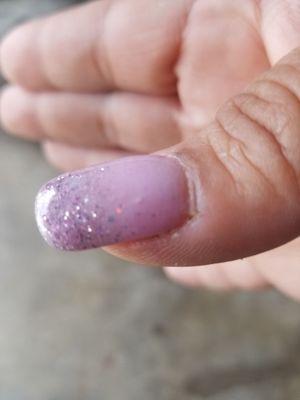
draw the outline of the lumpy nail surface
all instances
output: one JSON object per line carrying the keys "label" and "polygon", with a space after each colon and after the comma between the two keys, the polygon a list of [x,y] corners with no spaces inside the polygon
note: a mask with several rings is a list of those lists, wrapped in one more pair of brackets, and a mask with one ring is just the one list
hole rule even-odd
{"label": "lumpy nail surface", "polygon": [[188,192],[186,180],[183,170],[177,161],[169,158],[157,156],[140,156],[121,160],[62,175],[46,184],[40,191],[36,200],[36,216],[39,229],[46,241],[54,247],[65,250],[81,250],[95,248],[117,243],[147,238],[170,231],[183,223],[188,215]]}

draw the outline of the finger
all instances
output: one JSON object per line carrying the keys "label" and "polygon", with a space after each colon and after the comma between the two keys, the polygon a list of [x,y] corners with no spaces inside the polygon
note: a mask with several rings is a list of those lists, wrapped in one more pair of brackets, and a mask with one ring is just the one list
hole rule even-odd
{"label": "finger", "polygon": [[213,117],[218,106],[222,104],[225,100],[241,91],[260,73],[268,68],[293,49],[299,45],[300,37],[300,9],[298,0],[268,0],[261,2],[254,1],[240,2],[227,1],[211,2],[196,2],[189,16],[185,31],[180,60],[177,67],[179,82],[178,89],[180,98],[187,115],[186,122],[189,126],[199,127],[210,121]]}
{"label": "finger", "polygon": [[285,245],[268,252],[261,254],[260,255],[249,259],[249,263],[261,273],[263,277],[275,287],[290,297],[292,297],[297,300],[300,300],[300,240],[299,238]]}
{"label": "finger", "polygon": [[166,275],[174,281],[183,285],[190,287],[202,287],[211,289],[216,290],[225,291],[229,290],[234,289],[234,285],[229,281],[226,275],[222,270],[219,265],[210,265],[212,266],[192,267],[166,267],[165,270]]}
{"label": "finger", "polygon": [[261,4],[260,16],[261,22],[261,32],[268,56],[269,60],[273,64],[293,49],[299,46],[300,36],[300,9],[298,0],[278,0],[275,2],[272,0],[264,0]]}
{"label": "finger", "polygon": [[[222,107],[216,117],[216,121],[199,132],[194,138],[154,156],[135,157],[62,177],[51,182],[42,189],[37,200],[37,214],[41,230],[48,242],[57,247],[73,250],[123,243],[109,248],[110,252],[141,263],[164,265],[204,265],[244,258],[270,249],[296,238],[300,232],[300,197],[299,193],[300,163],[300,137],[299,133],[300,115],[300,48],[286,57],[276,66],[258,79],[244,93],[233,98]],[[98,205],[99,211],[91,227],[75,211],[66,230],[60,222],[61,213],[75,206],[84,209],[84,214],[92,212]],[[86,206],[84,200],[87,193],[90,201]]]}
{"label": "finger", "polygon": [[242,91],[258,74],[269,68],[269,63],[261,37],[257,16],[258,12],[256,1],[241,2],[237,1],[196,1],[190,13],[184,35],[180,60],[177,66],[179,96],[187,116],[186,124],[199,128],[212,120],[218,107],[230,97]]}
{"label": "finger", "polygon": [[227,276],[228,280],[232,283],[234,287],[239,289],[248,291],[264,289],[268,288],[270,285],[269,281],[265,278],[263,274],[247,259],[239,260],[221,264],[225,275]]}
{"label": "finger", "polygon": [[47,141],[43,143],[42,148],[47,160],[56,168],[62,171],[69,171],[82,168],[89,167],[89,166],[114,160],[128,156],[133,155],[132,153],[128,153],[120,150],[114,149],[108,150],[100,150],[98,151],[90,149],[85,149],[62,144],[60,143]]}
{"label": "finger", "polygon": [[169,98],[159,98],[141,95],[116,93],[104,95],[94,95],[76,94],[61,92],[33,93],[13,86],[6,89],[2,94],[0,104],[0,116],[3,126],[9,131],[19,136],[30,139],[39,140],[49,139],[75,145],[87,147],[118,147],[137,152],[152,152],[179,142],[181,136],[177,120],[178,106],[176,100]]}
{"label": "finger", "polygon": [[11,81],[32,89],[60,89],[76,91],[90,91],[109,90],[115,88],[155,93],[174,93],[176,80],[171,67],[177,54],[185,16],[192,2],[191,0],[167,0],[163,1],[133,0],[118,1],[104,0],[91,2],[81,6],[75,7],[56,15],[29,23],[16,29],[5,38],[0,49],[1,65],[4,75]]}
{"label": "finger", "polygon": [[[266,288],[269,281],[257,269],[250,260],[237,260],[237,261],[198,267],[166,267],[165,271],[168,277],[177,282],[184,285],[194,287],[201,287],[203,286],[212,289],[219,288],[223,290],[228,289],[255,290]],[[212,271],[215,271],[216,277],[214,276]],[[209,274],[210,279],[206,279],[208,274]]]}
{"label": "finger", "polygon": [[[239,260],[222,264],[212,265],[207,268],[214,269],[222,269],[227,275],[228,281],[232,283],[234,287],[249,290],[264,288],[271,285],[287,295],[297,300],[300,300],[300,238],[273,250],[251,257],[246,260]],[[187,267],[183,268],[169,267],[165,268],[166,275],[176,282],[187,286],[196,287],[200,287],[204,286],[215,289],[216,282],[212,285],[204,283],[201,277],[202,272],[206,267]]]}

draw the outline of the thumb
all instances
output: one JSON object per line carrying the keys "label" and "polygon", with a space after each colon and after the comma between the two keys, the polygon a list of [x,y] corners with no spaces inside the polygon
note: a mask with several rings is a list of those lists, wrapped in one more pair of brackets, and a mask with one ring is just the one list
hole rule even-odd
{"label": "thumb", "polygon": [[272,69],[251,84],[245,92],[231,99],[218,111],[214,123],[195,133],[192,139],[152,156],[134,157],[64,175],[49,183],[39,193],[36,204],[38,224],[43,235],[50,244],[63,249],[74,250],[113,245],[107,249],[116,255],[142,263],[164,265],[199,265],[231,260],[248,256],[276,247],[298,236],[300,232],[300,194],[299,189],[300,167],[300,50],[296,49],[284,58]]}

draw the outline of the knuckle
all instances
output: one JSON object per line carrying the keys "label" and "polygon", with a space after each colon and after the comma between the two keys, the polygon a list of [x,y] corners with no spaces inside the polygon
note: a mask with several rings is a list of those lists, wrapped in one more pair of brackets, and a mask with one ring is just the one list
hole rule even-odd
{"label": "knuckle", "polygon": [[121,139],[119,126],[118,115],[115,111],[115,96],[111,95],[106,98],[102,105],[101,109],[99,109],[98,118],[99,131],[101,132],[102,140],[102,144],[106,145],[121,146]]}
{"label": "knuckle", "polygon": [[105,22],[101,26],[101,32],[95,36],[92,43],[90,55],[91,61],[99,75],[106,83],[104,89],[109,89],[114,86],[115,82],[114,70],[113,65],[111,51],[112,47],[110,43],[111,41],[111,28],[114,17],[113,13],[117,3],[111,2],[104,2],[103,0],[101,11],[103,8],[103,17],[102,17]]}
{"label": "knuckle", "polygon": [[[297,139],[293,138],[291,126],[294,126],[294,115],[289,109],[288,105],[270,101],[256,93],[247,92],[230,99],[217,113],[217,120],[221,129],[223,141],[221,159],[236,181],[240,182],[239,187],[245,188],[250,179],[256,186],[260,181],[260,187],[265,193],[265,190],[271,191],[281,196],[293,193],[299,196],[299,157],[294,146],[299,149]],[[220,159],[220,151],[218,153]]]}
{"label": "knuckle", "polygon": [[[249,87],[250,92],[257,91],[262,97],[263,95],[271,102],[277,102],[280,104],[285,104],[290,107],[299,107],[300,101],[300,63],[299,66],[296,62],[290,63],[286,62],[282,62],[271,69],[264,74]],[[266,86],[269,85],[269,88]]]}
{"label": "knuckle", "polygon": [[[296,49],[283,59],[274,67],[268,71],[248,87],[244,94],[236,96],[231,100],[231,104],[236,108],[237,120],[244,119],[245,128],[251,130],[251,138],[246,138],[247,148],[249,149],[250,141],[256,137],[258,142],[263,143],[263,147],[256,150],[270,155],[269,164],[275,166],[278,172],[286,171],[285,177],[290,179],[287,181],[293,184],[299,195],[300,177],[300,134],[299,130],[300,120],[300,50]],[[266,167],[267,158],[257,164]],[[240,132],[237,136],[241,136]]]}
{"label": "knuckle", "polygon": [[[272,139],[276,139],[279,141],[282,136],[291,125],[294,117],[294,114],[289,102],[270,101],[262,96],[258,93],[247,93],[245,94],[237,95],[232,101],[242,115],[246,118],[250,119],[259,128]],[[260,84],[264,86],[264,83]]]}

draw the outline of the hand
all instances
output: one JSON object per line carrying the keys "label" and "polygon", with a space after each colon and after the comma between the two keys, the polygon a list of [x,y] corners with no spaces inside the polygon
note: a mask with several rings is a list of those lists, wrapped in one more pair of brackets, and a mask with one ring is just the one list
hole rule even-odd
{"label": "hand", "polygon": [[[237,96],[220,110],[214,123],[203,129],[224,100],[242,90],[246,84],[293,48],[299,44],[299,11],[296,1],[262,2],[260,9],[255,1],[240,2],[224,1],[213,2],[174,0],[154,1],[128,0],[94,2],[47,19],[35,22],[20,28],[5,39],[1,48],[1,63],[4,74],[17,86],[6,89],[1,100],[1,114],[4,127],[18,135],[45,141],[48,157],[63,168],[82,166],[109,158],[158,150],[183,140],[179,146],[160,153],[179,157],[186,171],[193,171],[192,182],[201,183],[201,190],[195,193],[198,201],[204,192],[206,212],[197,204],[195,217],[179,229],[177,238],[166,236],[114,247],[111,251],[140,262],[163,264],[188,264],[220,262],[260,252],[288,241],[299,235],[299,196],[298,192],[299,162],[299,138],[296,129],[299,118],[299,104],[292,92],[298,95],[298,74],[299,52],[293,53],[249,88],[244,95]],[[214,268],[169,269],[168,273],[181,282],[222,287],[236,286],[250,288],[269,283],[294,296],[300,297],[299,245],[296,241],[287,247],[240,262],[221,264]],[[272,264],[280,262],[281,253],[287,266],[284,273]]]}

